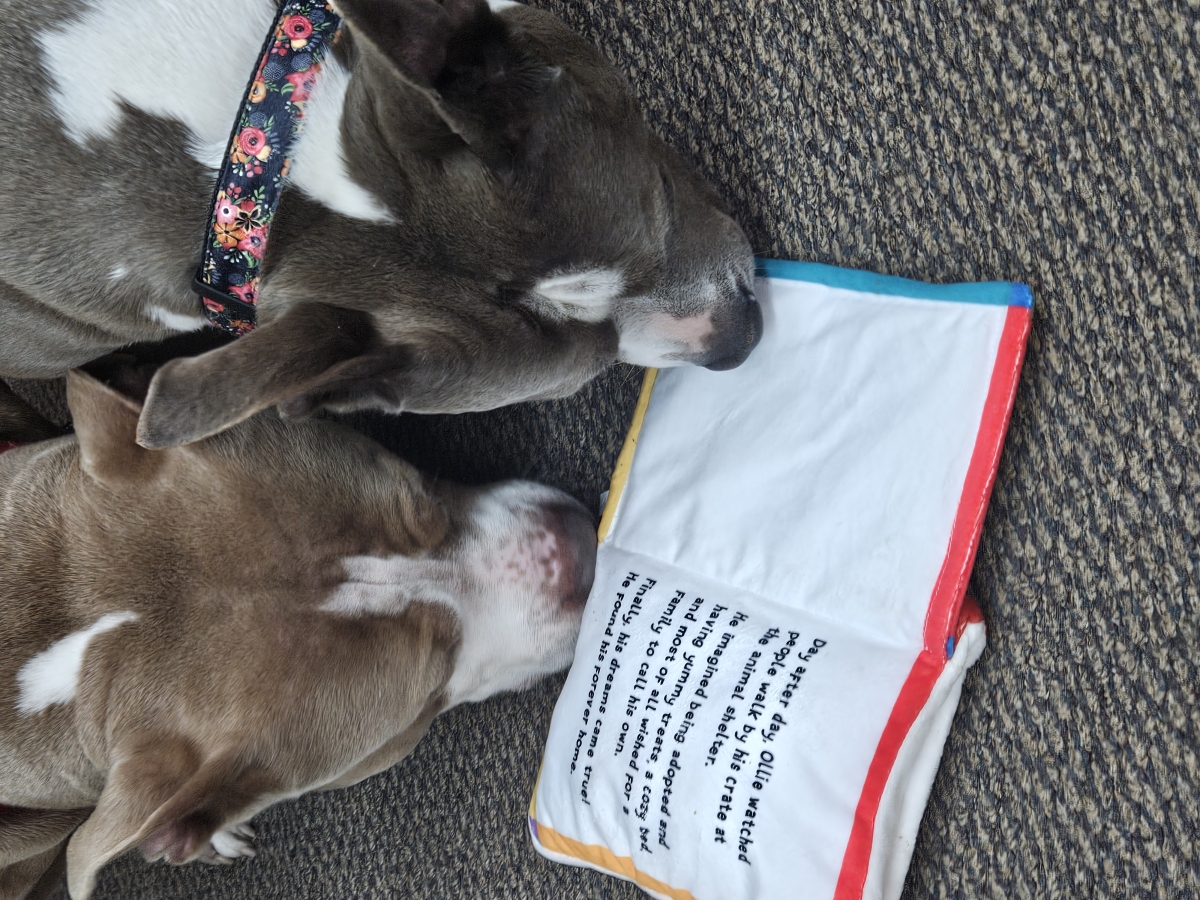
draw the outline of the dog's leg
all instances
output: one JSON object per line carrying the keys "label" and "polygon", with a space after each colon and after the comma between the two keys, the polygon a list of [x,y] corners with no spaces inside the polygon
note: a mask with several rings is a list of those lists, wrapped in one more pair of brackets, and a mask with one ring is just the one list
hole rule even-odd
{"label": "dog's leg", "polygon": [[65,843],[70,834],[89,814],[89,809],[45,810],[5,807],[0,809],[0,900],[41,900],[50,896],[61,882],[65,869]]}
{"label": "dog's leg", "polygon": [[[216,856],[232,859],[222,851],[238,850],[238,855],[246,855],[246,836],[235,827],[271,802],[265,798],[285,794],[277,780],[262,770],[244,765],[236,754],[199,760],[191,743],[181,739],[141,736],[129,739],[129,745],[113,751],[116,761],[94,812],[74,834],[68,847],[68,877],[72,897],[85,898],[92,892],[99,869],[125,850],[137,845],[149,860],[164,858],[175,865],[199,858],[217,862]],[[215,833],[229,823],[236,823],[230,834],[213,842]]]}
{"label": "dog's leg", "polygon": [[65,841],[40,853],[0,869],[0,900],[42,900],[51,896],[61,881],[65,870]]}
{"label": "dog's leg", "polygon": [[4,866],[41,853],[58,845],[89,815],[90,809],[45,810],[3,806],[0,810],[0,866]]}

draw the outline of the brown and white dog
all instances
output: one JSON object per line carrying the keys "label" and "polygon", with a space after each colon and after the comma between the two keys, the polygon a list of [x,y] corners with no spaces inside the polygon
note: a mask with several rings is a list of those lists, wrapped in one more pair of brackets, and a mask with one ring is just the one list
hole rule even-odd
{"label": "brown and white dog", "polygon": [[[696,363],[718,369],[739,365],[760,338],[762,318],[752,292],[753,262],[748,241],[707,185],[645,125],[625,83],[593,48],[548,13],[500,0],[335,0],[345,31],[311,98],[262,271],[258,330],[227,347],[163,367],[150,392],[138,437],[151,448],[203,438],[272,405],[293,416],[322,408],[456,413],[571,393],[615,360],[656,367]],[[189,289],[206,229],[216,175],[249,76],[276,9],[275,0],[0,0],[0,160],[0,377],[53,377],[131,342],[153,341],[203,325],[200,301]]]}
{"label": "brown and white dog", "polygon": [[[217,436],[182,447],[150,451],[134,441],[141,405],[87,374],[68,374],[68,397],[77,433],[0,453],[0,886],[2,900],[41,894],[60,879],[64,858],[72,898],[87,898],[102,865],[135,845],[150,859],[219,861],[250,854],[248,819],[271,804],[313,790],[347,786],[391,766],[409,753],[436,714],[448,707],[527,685],[569,663],[594,565],[595,533],[582,507],[562,492],[522,481],[474,489],[432,482],[369,439],[328,421],[259,415]],[[24,407],[0,391],[0,418],[15,435]]]}

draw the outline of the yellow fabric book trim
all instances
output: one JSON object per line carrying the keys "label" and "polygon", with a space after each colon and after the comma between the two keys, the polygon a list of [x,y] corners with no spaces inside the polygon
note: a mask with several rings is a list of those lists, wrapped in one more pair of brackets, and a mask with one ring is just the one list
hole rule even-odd
{"label": "yellow fabric book trim", "polygon": [[549,827],[538,824],[538,841],[549,851],[580,860],[632,881],[641,887],[674,900],[696,900],[693,894],[686,890],[675,888],[637,869],[630,857],[618,857],[605,847],[598,845],[587,845],[559,834]]}
{"label": "yellow fabric book trim", "polygon": [[638,439],[643,423],[658,372],[657,368],[650,368],[645,371],[642,387],[629,430],[618,458],[610,484],[609,495],[603,512],[598,530],[598,543],[603,543],[609,532],[632,465]]}

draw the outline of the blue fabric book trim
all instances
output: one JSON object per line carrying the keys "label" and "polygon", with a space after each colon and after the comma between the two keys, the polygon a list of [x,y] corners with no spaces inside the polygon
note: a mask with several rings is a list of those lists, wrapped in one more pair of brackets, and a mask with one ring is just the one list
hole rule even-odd
{"label": "blue fabric book trim", "polygon": [[809,282],[852,291],[927,300],[1033,308],[1032,292],[1026,284],[1008,282],[990,282],[937,285],[904,278],[814,263],[757,258],[757,276],[780,279]]}

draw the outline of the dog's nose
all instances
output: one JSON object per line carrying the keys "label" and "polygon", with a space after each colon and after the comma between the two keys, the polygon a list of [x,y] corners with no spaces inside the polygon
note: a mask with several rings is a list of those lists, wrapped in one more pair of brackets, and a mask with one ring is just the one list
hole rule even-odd
{"label": "dog's nose", "polygon": [[561,504],[546,507],[543,513],[544,525],[553,536],[556,575],[553,586],[555,594],[563,604],[572,608],[582,607],[588,597],[594,579],[597,543],[595,524],[582,506]]}
{"label": "dog's nose", "polygon": [[741,323],[740,336],[736,328],[733,332],[734,336],[733,346],[717,359],[704,366],[712,371],[722,371],[734,368],[742,364],[758,344],[761,339],[763,330],[763,320],[762,311],[752,287],[744,283],[739,283],[739,294],[742,301],[740,312]]}

